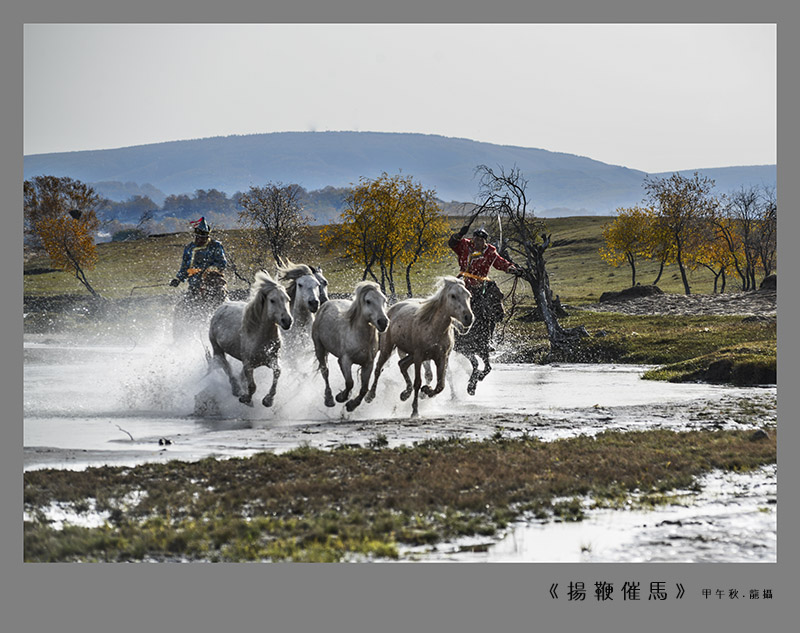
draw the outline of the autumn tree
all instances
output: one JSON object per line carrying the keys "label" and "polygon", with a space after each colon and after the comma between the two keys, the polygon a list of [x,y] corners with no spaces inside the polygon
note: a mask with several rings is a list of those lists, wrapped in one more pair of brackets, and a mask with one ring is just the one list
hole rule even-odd
{"label": "autumn tree", "polygon": [[714,181],[704,177],[700,178],[696,171],[691,179],[676,173],[668,178],[648,177],[644,181],[646,200],[655,212],[658,227],[669,239],[669,247],[673,249],[674,259],[678,265],[686,295],[691,293],[687,272],[692,266],[694,258],[702,244],[702,225],[716,210],[718,203],[712,192]]}
{"label": "autumn tree", "polygon": [[636,286],[636,263],[638,258],[651,256],[653,246],[652,231],[653,221],[647,210],[635,206],[630,208],[620,208],[616,209],[617,215],[614,221],[604,227],[603,232],[604,245],[600,249],[601,258],[610,265],[616,267],[627,261],[631,268],[631,286]]}
{"label": "autumn tree", "polygon": [[338,246],[362,268],[362,279],[370,277],[381,285],[383,291],[394,297],[397,293],[395,275],[401,270],[405,277],[407,295],[412,296],[411,271],[418,263],[440,261],[447,253],[446,242],[449,226],[440,209],[433,190],[425,190],[409,176],[383,174],[375,179],[362,178],[359,185],[352,188],[346,197],[346,206],[341,216],[341,222],[330,226],[323,232],[323,243],[330,248]]}
{"label": "autumn tree", "polygon": [[100,296],[90,284],[85,271],[94,269],[97,259],[97,252],[94,237],[100,225],[95,209],[102,199],[90,186],[67,177],[38,176],[24,182],[24,227],[25,239],[29,248],[44,249],[53,267],[74,274],[77,280],[95,297]]}
{"label": "autumn tree", "polygon": [[304,212],[300,199],[302,188],[295,184],[286,185],[270,183],[262,187],[251,187],[247,193],[240,194],[239,203],[242,209],[239,215],[240,224],[255,229],[252,233],[254,241],[252,247],[270,252],[278,265],[284,259],[288,258],[292,249],[298,245],[303,234],[307,230],[310,219]]}

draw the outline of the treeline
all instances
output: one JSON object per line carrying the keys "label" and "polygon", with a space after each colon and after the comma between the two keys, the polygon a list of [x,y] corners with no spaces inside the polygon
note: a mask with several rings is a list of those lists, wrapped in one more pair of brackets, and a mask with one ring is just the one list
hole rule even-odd
{"label": "treeline", "polygon": [[[246,193],[238,192],[230,196],[216,189],[199,189],[192,195],[183,194],[166,196],[160,205],[149,196],[136,194],[121,202],[103,199],[96,210],[101,223],[101,237],[115,241],[135,239],[154,234],[179,232],[186,230],[188,221],[204,216],[215,228],[237,228],[243,208],[242,200]],[[346,211],[348,198],[353,193],[351,188],[327,186],[322,189],[309,191],[299,185],[289,185],[297,190],[297,202],[309,218],[311,224],[322,225],[332,224],[341,221],[342,214]],[[475,205],[455,202],[446,203],[436,200],[445,215],[463,215],[468,213]]]}
{"label": "treeline", "polygon": [[646,194],[643,206],[617,209],[617,218],[603,230],[604,245],[600,250],[601,258],[614,267],[627,262],[631,271],[631,286],[637,285],[637,264],[645,259],[660,263],[658,275],[652,283],[656,286],[666,265],[678,265],[686,294],[690,293],[687,271],[703,267],[714,274],[713,292],[724,292],[728,277],[736,277],[743,291],[757,289],[759,279],[765,279],[777,269],[777,201],[775,189],[771,187],[743,187],[723,195],[713,193],[714,181],[695,174],[691,179],[677,173],[668,178],[648,177],[644,183]]}
{"label": "treeline", "polygon": [[[242,202],[243,192],[238,192],[230,196],[216,189],[200,189],[191,194],[168,195],[160,205],[147,195],[132,195],[126,201],[120,202],[103,199],[96,209],[102,225],[101,231],[107,239],[119,240],[132,239],[151,234],[178,232],[186,230],[188,221],[203,217],[216,228],[233,228],[237,226],[243,209]],[[298,188],[298,201],[314,224],[327,224],[338,220],[345,207],[349,189],[329,186],[319,190],[309,191],[298,185],[292,185]]]}

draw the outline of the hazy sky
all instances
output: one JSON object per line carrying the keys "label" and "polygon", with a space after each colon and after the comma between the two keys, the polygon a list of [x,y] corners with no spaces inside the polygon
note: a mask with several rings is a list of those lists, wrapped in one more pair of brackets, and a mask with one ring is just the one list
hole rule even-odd
{"label": "hazy sky", "polygon": [[668,25],[466,25],[335,25],[26,24],[24,32],[24,154],[112,148],[183,139],[283,131],[342,130],[425,133],[570,153],[649,172],[776,162],[776,28],[774,24]]}

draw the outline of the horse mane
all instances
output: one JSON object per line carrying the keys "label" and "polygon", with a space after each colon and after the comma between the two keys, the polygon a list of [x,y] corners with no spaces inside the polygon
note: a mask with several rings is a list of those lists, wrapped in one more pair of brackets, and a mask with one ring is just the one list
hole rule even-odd
{"label": "horse mane", "polygon": [[437,277],[434,294],[423,300],[417,313],[418,320],[423,323],[429,323],[435,314],[440,304],[440,300],[452,285],[459,285],[464,286],[464,282],[456,277],[451,276]]}
{"label": "horse mane", "polygon": [[362,308],[361,304],[364,296],[370,289],[374,289],[380,292],[380,287],[376,282],[366,280],[358,283],[355,288],[353,301],[348,309],[344,312],[344,316],[348,319],[351,324],[356,323],[360,318],[362,312]]}
{"label": "horse mane", "polygon": [[279,281],[290,280],[286,290],[291,302],[294,302],[296,291],[296,280],[307,275],[314,275],[314,271],[310,267],[305,264],[293,264],[290,260],[286,259],[281,261],[277,269],[277,277]]}
{"label": "horse mane", "polygon": [[255,279],[250,289],[250,297],[244,309],[243,318],[243,328],[247,331],[251,332],[259,327],[261,314],[265,303],[266,296],[276,289],[284,290],[265,270],[261,270],[255,273]]}

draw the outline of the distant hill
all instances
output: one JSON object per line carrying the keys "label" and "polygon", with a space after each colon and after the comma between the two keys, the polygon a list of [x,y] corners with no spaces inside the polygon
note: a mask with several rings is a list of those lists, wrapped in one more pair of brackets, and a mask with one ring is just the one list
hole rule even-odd
{"label": "distant hill", "polygon": [[[68,176],[93,185],[98,192],[112,200],[123,201],[134,195],[147,196],[160,205],[166,195],[191,194],[200,189],[216,189],[230,195],[270,182],[297,183],[309,191],[329,187],[347,187],[363,177],[372,178],[384,172],[409,174],[426,188],[435,189],[439,198],[445,201],[473,202],[477,193],[476,166],[519,168],[529,182],[528,191],[536,212],[541,216],[611,214],[617,207],[635,204],[642,201],[645,172],[607,164],[585,157],[533,148],[500,145],[434,135],[362,132],[283,132],[177,141],[113,149],[31,155],[24,157],[24,178],[40,175]],[[689,170],[715,179],[720,193],[750,185],[776,185],[776,165]]]}

